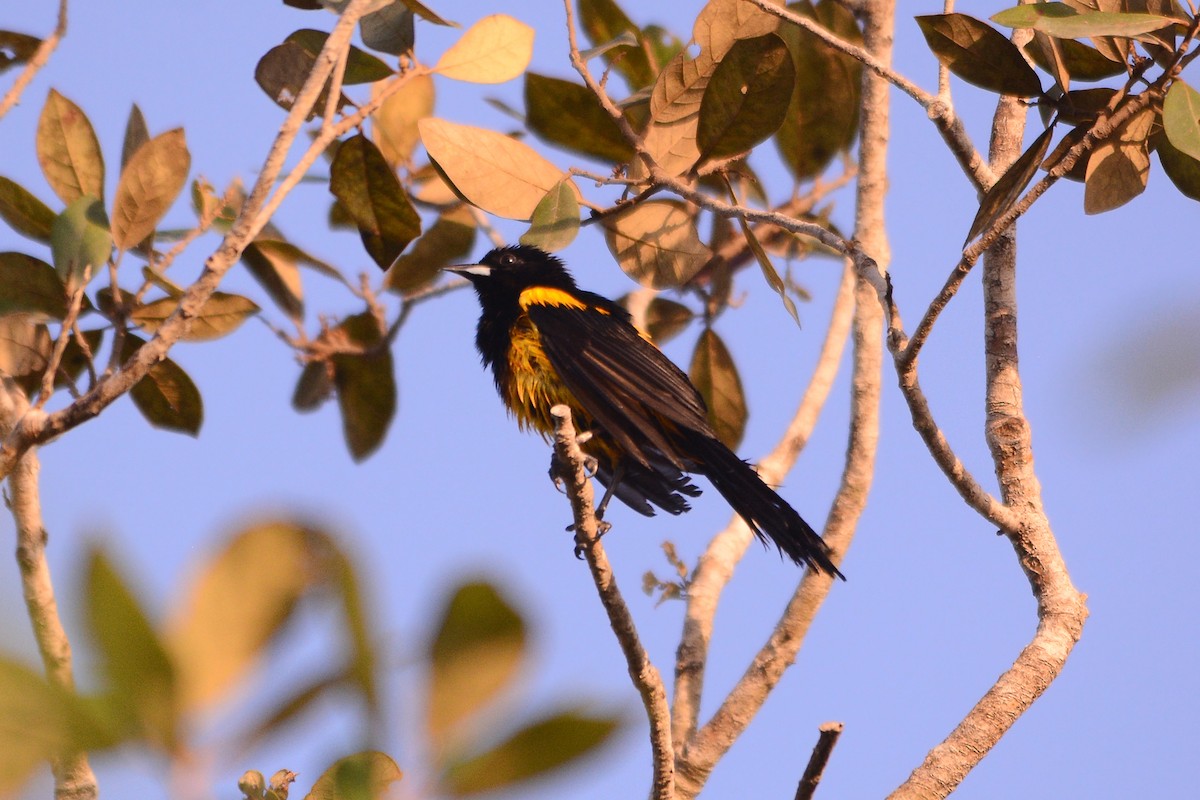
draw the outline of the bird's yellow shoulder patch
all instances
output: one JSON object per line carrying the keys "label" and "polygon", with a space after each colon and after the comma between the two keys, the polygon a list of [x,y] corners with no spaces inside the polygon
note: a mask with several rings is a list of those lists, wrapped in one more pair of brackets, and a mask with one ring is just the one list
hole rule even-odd
{"label": "bird's yellow shoulder patch", "polygon": [[[540,286],[533,286],[522,291],[519,296],[518,302],[522,310],[526,311],[533,306],[555,306],[579,309],[588,309],[589,305],[562,289]],[[606,314],[609,313],[603,309],[592,307],[598,312]]]}

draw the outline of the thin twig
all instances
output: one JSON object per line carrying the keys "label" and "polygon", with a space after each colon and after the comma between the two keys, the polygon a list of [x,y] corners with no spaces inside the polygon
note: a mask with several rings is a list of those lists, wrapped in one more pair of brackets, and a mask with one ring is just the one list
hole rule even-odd
{"label": "thin twig", "polygon": [[675,796],[675,758],[671,737],[670,713],[661,676],[641,644],[633,618],[619,590],[599,537],[597,520],[595,516],[592,486],[585,467],[585,457],[578,444],[569,408],[559,404],[550,410],[555,423],[556,476],[564,481],[573,512],[576,539],[586,559],[611,627],[625,656],[630,676],[641,697],[648,717],[653,760],[653,786],[650,796],[656,800],[672,800]]}
{"label": "thin twig", "polygon": [[819,726],[819,735],[818,742],[814,747],[804,772],[798,784],[794,800],[811,800],[821,779],[825,768],[831,756],[833,750],[844,728],[843,722],[826,722]]}
{"label": "thin twig", "polygon": [[72,330],[78,318],[90,273],[90,267],[84,269],[84,275],[76,280],[69,298],[67,312],[62,322],[60,331],[43,374],[39,397],[34,407],[38,409],[43,408],[53,393],[56,376],[67,346],[72,336]]}
{"label": "thin twig", "polygon": [[65,34],[67,27],[67,0],[60,0],[56,26],[49,36],[43,39],[12,86],[0,101],[0,120],[16,104],[32,79],[45,65]]}

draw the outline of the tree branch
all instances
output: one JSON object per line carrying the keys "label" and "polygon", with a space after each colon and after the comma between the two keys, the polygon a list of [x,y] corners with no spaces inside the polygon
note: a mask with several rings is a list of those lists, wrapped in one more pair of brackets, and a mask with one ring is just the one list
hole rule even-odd
{"label": "tree branch", "polygon": [[564,480],[573,511],[576,540],[587,561],[601,601],[626,660],[630,677],[642,699],[649,723],[653,762],[653,784],[650,797],[656,800],[672,800],[675,796],[675,757],[671,739],[670,712],[662,679],[641,643],[631,614],[621,595],[599,537],[591,483],[585,467],[585,457],[579,447],[568,406],[558,405],[550,410],[555,422],[556,477]]}
{"label": "tree branch", "polygon": [[813,750],[805,770],[799,782],[795,796],[795,800],[811,800],[820,781],[833,750],[844,728],[843,722],[827,722],[819,726],[819,736],[818,741]]}
{"label": "tree branch", "polygon": [[67,0],[60,0],[56,26],[49,36],[42,40],[22,71],[0,101],[0,118],[4,117],[18,101],[32,79],[46,64],[66,32],[67,26]]}

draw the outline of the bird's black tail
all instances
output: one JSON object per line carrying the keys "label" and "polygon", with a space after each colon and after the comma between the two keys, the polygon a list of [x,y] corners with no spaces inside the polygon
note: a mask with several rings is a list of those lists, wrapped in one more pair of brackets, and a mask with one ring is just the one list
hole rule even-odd
{"label": "bird's black tail", "polygon": [[753,468],[714,437],[696,432],[688,452],[700,461],[695,471],[703,473],[735,511],[743,518],[761,541],[774,543],[778,549],[796,563],[806,565],[814,570],[845,579],[831,561],[828,548],[818,533],[785,501],[764,483]]}

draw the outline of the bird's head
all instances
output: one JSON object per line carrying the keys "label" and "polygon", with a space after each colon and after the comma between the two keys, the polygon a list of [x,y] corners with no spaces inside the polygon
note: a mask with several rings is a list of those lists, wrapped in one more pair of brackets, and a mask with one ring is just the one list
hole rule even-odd
{"label": "bird's head", "polygon": [[471,282],[485,306],[489,300],[501,301],[510,299],[514,301],[526,289],[537,286],[570,290],[577,286],[560,259],[536,247],[527,245],[514,245],[491,250],[476,264],[447,267],[447,271],[461,275]]}

